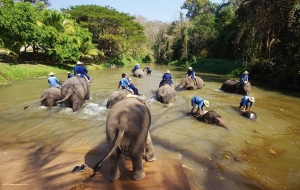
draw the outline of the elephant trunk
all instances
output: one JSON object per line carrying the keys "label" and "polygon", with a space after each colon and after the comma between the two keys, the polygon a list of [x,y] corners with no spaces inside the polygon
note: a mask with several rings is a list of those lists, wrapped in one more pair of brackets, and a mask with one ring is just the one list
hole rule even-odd
{"label": "elephant trunk", "polygon": [[45,95],[43,98],[42,98],[38,101],[32,103],[26,106],[24,106],[24,109],[26,109],[31,105],[42,101],[47,98],[46,97]]}
{"label": "elephant trunk", "polygon": [[217,125],[218,125],[226,129],[228,129],[228,126],[224,123],[223,122],[221,119],[222,118],[215,118],[218,120]]}

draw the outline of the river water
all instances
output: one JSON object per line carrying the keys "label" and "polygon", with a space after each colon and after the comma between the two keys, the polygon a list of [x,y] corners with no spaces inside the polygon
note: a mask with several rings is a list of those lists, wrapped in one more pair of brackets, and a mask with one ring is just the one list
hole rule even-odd
{"label": "river water", "polygon": [[[81,110],[75,113],[69,108],[61,108],[57,106],[49,109],[36,104],[23,111],[23,107],[37,100],[48,85],[46,78],[41,78],[21,81],[0,89],[0,136],[1,150],[29,148],[34,146],[47,147],[53,152],[58,151],[85,153],[95,150],[99,152],[99,145],[106,143],[105,126],[107,112],[106,105],[107,98],[116,88],[123,72],[133,79],[134,84],[139,90],[151,103],[150,107],[152,116],[151,133],[157,158],[180,159],[192,189],[299,189],[300,167],[300,119],[299,112],[300,99],[297,94],[289,94],[259,87],[253,84],[251,95],[255,97],[256,101],[252,109],[259,116],[256,122],[241,116],[237,108],[242,96],[235,94],[225,93],[219,90],[222,84],[229,77],[218,75],[195,73],[204,80],[205,86],[201,89],[190,91],[179,91],[174,102],[166,108],[155,99],[155,93],[162,76],[166,69],[170,69],[175,85],[179,83],[181,77],[187,72],[181,68],[163,65],[149,64],[154,73],[143,78],[134,78],[130,73],[131,68],[127,67],[90,71],[93,80],[91,86],[91,99],[85,102]],[[221,115],[229,130],[213,125],[200,122],[187,116],[191,108],[190,99],[194,94],[210,101],[210,106],[207,110],[214,110]],[[67,75],[56,75],[61,80],[66,80]]]}

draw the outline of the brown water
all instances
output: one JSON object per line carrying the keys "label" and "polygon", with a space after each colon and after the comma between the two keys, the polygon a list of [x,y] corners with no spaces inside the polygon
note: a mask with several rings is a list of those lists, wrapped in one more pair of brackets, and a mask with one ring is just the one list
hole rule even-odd
{"label": "brown water", "polygon": [[[300,119],[299,112],[300,98],[275,91],[270,91],[254,86],[251,93],[256,99],[253,109],[259,116],[256,122],[240,116],[237,108],[242,95],[225,93],[219,90],[223,82],[228,78],[223,76],[195,73],[204,79],[205,87],[199,90],[178,92],[176,99],[170,106],[166,108],[155,100],[155,92],[163,74],[168,67],[171,71],[176,86],[186,71],[179,68],[150,64],[154,74],[139,78],[135,78],[129,75],[131,68],[125,68],[105,69],[101,71],[91,71],[90,75],[94,78],[91,87],[91,99],[87,101],[79,112],[73,113],[71,109],[67,108],[54,107],[50,110],[37,104],[30,106],[27,110],[23,110],[24,106],[39,99],[40,95],[48,86],[46,78],[35,79],[18,82],[6,87],[0,88],[0,149],[1,155],[5,150],[44,149],[54,152],[64,151],[71,152],[87,153],[95,149],[99,151],[99,144],[106,144],[105,124],[108,111],[105,106],[107,99],[112,92],[117,89],[119,81],[123,72],[132,78],[137,88],[151,103],[152,123],[150,131],[154,142],[157,158],[165,158],[180,159],[182,163],[192,189],[299,189],[300,165]],[[230,129],[229,131],[216,126],[200,122],[187,116],[191,108],[190,99],[194,94],[210,101],[210,106],[208,110],[212,109],[218,112]],[[67,75],[56,75],[61,80],[65,80]]]}

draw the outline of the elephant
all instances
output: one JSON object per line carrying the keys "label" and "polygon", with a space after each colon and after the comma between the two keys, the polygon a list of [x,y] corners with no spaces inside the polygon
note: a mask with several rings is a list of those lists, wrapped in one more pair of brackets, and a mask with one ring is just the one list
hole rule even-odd
{"label": "elephant", "polygon": [[228,126],[222,121],[221,117],[216,111],[212,110],[208,111],[206,111],[203,115],[199,115],[199,114],[193,116],[195,117],[200,121],[202,121],[206,123],[213,124],[215,124],[222,127],[226,129],[228,129]]}
{"label": "elephant", "polygon": [[222,90],[225,92],[236,93],[244,95],[249,95],[251,91],[251,86],[250,82],[249,82],[244,85],[240,84],[239,81],[235,80],[228,80],[226,81],[222,84],[221,89]]}
{"label": "elephant", "polygon": [[143,159],[149,162],[156,160],[156,156],[154,155],[154,151],[152,142],[149,131],[150,126],[151,122],[151,116],[148,103],[139,99],[134,95],[129,95],[126,98],[116,103],[109,111],[107,117],[106,126],[106,130],[107,140],[110,152],[108,154],[99,164],[94,167],[94,173],[101,168],[104,161],[108,159],[109,163],[108,175],[108,179],[111,181],[117,180],[121,175],[118,164],[121,155],[131,158],[133,167],[132,173],[133,173],[132,179],[136,180],[140,180],[145,177],[145,173],[143,167]]}
{"label": "elephant", "polygon": [[43,106],[46,106],[50,108],[53,106],[54,106],[58,103],[55,102],[58,101],[62,99],[61,91],[62,90],[56,87],[51,87],[47,89],[46,89],[41,96],[39,101],[34,102],[24,107],[24,109],[26,109],[31,105],[35,103],[41,102],[42,107]]}
{"label": "elephant", "polygon": [[257,119],[257,114],[255,112],[251,111],[244,111],[246,112],[242,112],[241,115],[250,119],[255,120]]}
{"label": "elephant", "polygon": [[114,91],[110,96],[107,101],[107,106],[106,104],[107,109],[109,109],[116,103],[122,100],[127,96],[125,95],[131,94],[131,92],[126,89],[124,89],[120,91]]}
{"label": "elephant", "polygon": [[196,76],[196,83],[198,84],[195,84],[195,81],[192,80],[190,76],[184,76],[186,77],[182,77],[181,82],[177,85],[176,90],[178,90],[182,88],[184,88],[188,90],[191,90],[200,89],[204,86],[204,82],[203,81],[200,77]]}
{"label": "elephant", "polygon": [[141,69],[136,69],[133,73],[133,69],[132,72],[134,77],[136,77],[143,78],[145,75],[144,71]]}
{"label": "elephant", "polygon": [[61,89],[62,100],[55,102],[57,103],[64,102],[65,106],[73,109],[73,112],[76,112],[82,107],[84,100],[89,100],[90,96],[90,88],[89,84],[85,79],[78,76],[76,76],[68,79],[62,84]]}
{"label": "elephant", "polygon": [[168,104],[174,100],[176,95],[176,91],[173,86],[172,86],[168,84],[165,84],[158,88],[156,95],[157,93],[157,100],[165,105],[163,106],[166,107],[167,107]]}

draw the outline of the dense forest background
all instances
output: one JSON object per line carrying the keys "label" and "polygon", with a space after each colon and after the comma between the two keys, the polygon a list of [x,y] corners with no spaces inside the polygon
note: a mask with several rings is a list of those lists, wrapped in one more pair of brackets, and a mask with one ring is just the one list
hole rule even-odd
{"label": "dense forest background", "polygon": [[230,63],[234,64],[239,63],[245,69],[250,70],[252,80],[266,81],[277,87],[295,89],[300,90],[300,66],[299,62],[300,48],[300,0],[230,0],[224,1],[220,4],[213,3],[208,0],[186,0],[181,8],[187,11],[185,15],[181,13],[176,20],[170,23],[166,23],[159,21],[149,21],[141,16],[135,16],[119,12],[113,8],[94,5],[71,6],[60,11],[47,9],[51,2],[47,0],[25,0],[21,1],[5,0],[0,0],[0,54],[5,61],[17,62],[34,61],[52,63],[60,63],[73,62],[79,60],[98,64],[111,63],[122,65],[134,62],[153,62],[183,66],[195,65],[200,70],[204,59],[209,62],[210,67],[219,67],[219,64],[226,64]]}

